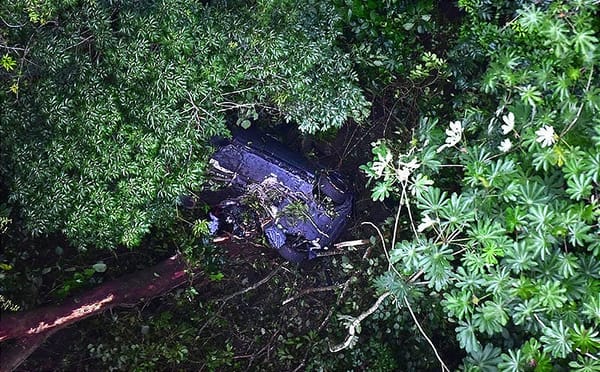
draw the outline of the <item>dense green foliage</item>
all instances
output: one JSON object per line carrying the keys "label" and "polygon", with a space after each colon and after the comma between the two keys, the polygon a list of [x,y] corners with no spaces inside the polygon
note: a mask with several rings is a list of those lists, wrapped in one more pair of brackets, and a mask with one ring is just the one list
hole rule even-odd
{"label": "dense green foliage", "polygon": [[598,6],[591,2],[553,3],[544,7],[530,5],[495,13],[492,22],[480,11],[478,2],[460,2],[467,14],[456,49],[461,52],[461,60],[448,62],[469,66],[478,61],[489,61],[481,71],[457,70],[457,74],[477,74],[460,85],[452,106],[424,113],[435,117],[422,119],[408,148],[388,141],[374,144],[374,160],[363,168],[375,183],[372,196],[375,201],[395,197],[408,212],[406,225],[413,238],[396,242],[396,235],[392,238],[389,257],[393,270],[375,281],[380,291],[391,291],[396,297],[417,301],[424,291],[440,296],[448,321],[456,324],[457,339],[470,356],[463,363],[468,370],[522,370],[536,367],[540,370],[561,366],[583,371],[600,369],[596,356],[600,349],[599,326],[600,258],[600,120],[600,81],[598,72]]}
{"label": "dense green foliage", "polygon": [[[81,3],[59,5],[42,26],[28,20],[22,3],[3,5],[4,18],[22,26],[3,31],[9,53],[5,57],[21,66],[5,65],[2,99],[3,176],[11,191],[10,200],[19,204],[28,230],[37,235],[61,230],[76,244],[109,247],[119,244],[135,247],[153,225],[164,225],[174,218],[177,196],[189,190],[197,190],[204,182],[203,173],[210,150],[209,139],[215,135],[226,135],[226,114],[235,110],[242,125],[248,125],[247,117],[257,118],[260,111],[296,121],[302,131],[312,132],[341,126],[348,116],[363,119],[367,104],[357,86],[350,62],[333,42],[338,33],[337,18],[329,5],[320,2],[288,3],[273,2],[202,5],[184,1],[160,1],[143,3],[86,1]],[[48,18],[51,10],[37,10],[35,14],[45,13]],[[30,8],[31,19],[39,19]]]}
{"label": "dense green foliage", "polygon": [[[363,166],[355,178],[358,212],[351,230],[357,239],[372,235],[368,248],[351,247],[340,256],[322,259],[312,268],[275,268],[272,259],[229,260],[221,272],[206,276],[212,284],[175,293],[144,316],[132,313],[112,317],[110,331],[98,335],[99,320],[94,320],[73,358],[64,358],[64,367],[81,366],[89,356],[105,369],[164,369],[173,368],[307,370],[431,370],[443,365],[470,371],[600,370],[600,4],[597,0],[447,1],[272,0],[195,2],[174,0],[117,1],[26,0],[0,4],[0,120],[2,186],[8,195],[0,211],[0,232],[19,230],[18,236],[63,233],[72,247],[89,247],[90,263],[71,258],[59,247],[37,247],[30,241],[10,242],[6,255],[0,255],[0,293],[34,292],[52,277],[55,281],[45,296],[59,298],[103,280],[104,270],[117,270],[119,260],[100,259],[100,248],[135,247],[146,236],[151,258],[135,255],[131,265],[143,266],[174,247],[195,258],[209,256],[197,218],[177,210],[178,195],[204,186],[212,135],[227,135],[228,127],[291,122],[303,134],[325,134],[319,138],[338,144],[335,130],[353,128],[338,152],[340,165],[350,160]],[[56,251],[52,267],[21,267],[49,251]],[[272,268],[281,271],[262,287],[244,291]],[[0,306],[11,311],[27,301],[1,296]],[[327,283],[326,291],[309,292]],[[302,146],[315,139],[302,136]]]}

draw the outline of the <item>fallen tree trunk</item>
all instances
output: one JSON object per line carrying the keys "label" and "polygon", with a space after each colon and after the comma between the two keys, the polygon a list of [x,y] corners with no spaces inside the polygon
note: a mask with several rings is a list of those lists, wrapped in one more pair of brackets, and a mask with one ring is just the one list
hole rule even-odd
{"label": "fallen tree trunk", "polygon": [[41,333],[17,339],[15,343],[7,347],[3,346],[1,352],[1,357],[0,372],[8,372],[12,371],[18,367],[39,347],[53,334],[59,329],[56,329]]}
{"label": "fallen tree trunk", "polygon": [[0,321],[0,342],[17,338],[17,343],[10,348],[3,348],[0,370],[9,371],[15,368],[52,333],[71,324],[116,306],[133,306],[141,301],[156,297],[177,287],[189,282],[191,275],[186,269],[185,263],[181,256],[177,254],[151,268],[116,279],[103,284],[79,296],[70,299],[60,305],[44,307],[25,312],[3,315]]}

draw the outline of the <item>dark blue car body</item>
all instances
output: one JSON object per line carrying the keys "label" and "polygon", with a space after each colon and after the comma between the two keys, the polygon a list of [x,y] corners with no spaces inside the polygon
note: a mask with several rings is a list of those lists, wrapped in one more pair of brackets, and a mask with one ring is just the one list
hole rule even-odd
{"label": "dark blue car body", "polygon": [[352,210],[353,197],[342,177],[336,172],[323,170],[311,164],[303,158],[292,152],[276,140],[257,131],[240,131],[234,135],[232,139],[220,141],[218,148],[210,161],[210,169],[213,177],[228,196],[219,202],[211,214],[216,232],[224,232],[243,237],[245,230],[252,230],[264,236],[268,244],[289,261],[298,262],[316,257],[319,253],[332,247],[344,229]]}

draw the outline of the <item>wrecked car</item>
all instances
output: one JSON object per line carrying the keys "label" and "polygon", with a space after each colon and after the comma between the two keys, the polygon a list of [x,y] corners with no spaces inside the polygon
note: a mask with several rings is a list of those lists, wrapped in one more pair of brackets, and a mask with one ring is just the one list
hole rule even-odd
{"label": "wrecked car", "polygon": [[217,145],[218,149],[209,162],[210,179],[218,187],[216,191],[202,193],[202,199],[213,207],[210,212],[210,230],[214,235],[227,234],[239,240],[259,239],[275,249],[286,259],[292,262],[299,262],[314,258],[332,246],[341,234],[351,213],[353,196],[339,173],[318,168],[310,164],[303,158],[292,152],[273,138],[252,130],[237,132],[232,139],[220,140]]}

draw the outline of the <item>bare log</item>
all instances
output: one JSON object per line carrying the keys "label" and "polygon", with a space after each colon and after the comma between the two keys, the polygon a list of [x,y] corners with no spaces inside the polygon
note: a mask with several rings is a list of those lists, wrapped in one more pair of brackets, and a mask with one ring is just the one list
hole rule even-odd
{"label": "bare log", "polygon": [[15,338],[19,338],[21,342],[32,336],[63,328],[71,324],[116,306],[132,306],[145,299],[149,299],[160,295],[186,283],[190,278],[186,269],[185,263],[181,256],[177,254],[151,268],[122,277],[105,283],[94,289],[68,300],[60,305],[44,307],[25,312],[3,315],[0,321],[0,342]]}
{"label": "bare log", "polygon": [[14,370],[18,367],[39,347],[53,334],[58,330],[56,327],[55,329],[45,332],[17,339],[13,344],[7,347],[3,345],[0,355],[1,355],[0,372],[10,372]]}

